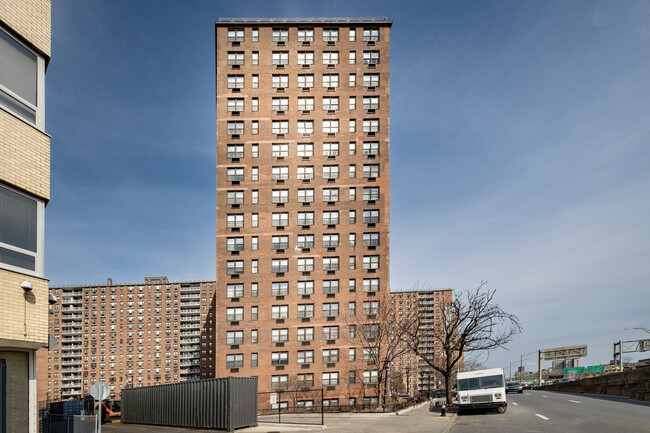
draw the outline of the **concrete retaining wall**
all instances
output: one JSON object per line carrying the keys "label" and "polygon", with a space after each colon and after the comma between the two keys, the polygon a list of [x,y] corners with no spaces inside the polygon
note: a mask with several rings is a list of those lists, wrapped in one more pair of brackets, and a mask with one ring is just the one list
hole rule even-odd
{"label": "concrete retaining wall", "polygon": [[638,400],[645,401],[650,401],[650,368],[642,368],[640,369],[632,370],[590,378],[576,380],[571,382],[561,383],[545,386],[543,390],[578,393],[598,394],[627,397]]}

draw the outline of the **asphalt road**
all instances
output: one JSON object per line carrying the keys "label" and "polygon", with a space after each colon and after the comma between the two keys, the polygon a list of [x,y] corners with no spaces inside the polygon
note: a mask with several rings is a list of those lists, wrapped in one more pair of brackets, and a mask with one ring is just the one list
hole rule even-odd
{"label": "asphalt road", "polygon": [[487,413],[473,413],[457,416],[451,433],[480,433],[535,432],[570,433],[574,432],[587,433],[650,433],[650,404],[627,399],[530,390],[520,394],[507,394],[508,408],[505,414]]}

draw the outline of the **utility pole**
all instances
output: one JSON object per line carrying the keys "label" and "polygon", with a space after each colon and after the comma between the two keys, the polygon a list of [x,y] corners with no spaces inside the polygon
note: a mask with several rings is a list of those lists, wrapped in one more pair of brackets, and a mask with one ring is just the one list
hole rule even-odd
{"label": "utility pole", "polygon": [[538,350],[538,386],[541,386],[542,378],[541,359],[541,350]]}

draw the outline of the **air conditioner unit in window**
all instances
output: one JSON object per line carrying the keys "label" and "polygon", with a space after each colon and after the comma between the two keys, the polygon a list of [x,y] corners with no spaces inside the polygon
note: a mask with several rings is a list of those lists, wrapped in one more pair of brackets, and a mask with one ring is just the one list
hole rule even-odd
{"label": "air conditioner unit in window", "polygon": [[286,42],[284,41],[277,41],[277,46],[285,46],[286,44]]}
{"label": "air conditioner unit in window", "polygon": [[335,46],[336,44],[336,42],[334,41],[328,41],[327,44],[329,46]]}
{"label": "air conditioner unit in window", "polygon": [[368,66],[368,68],[372,68],[372,69],[376,68],[376,64],[374,63],[369,63]]}
{"label": "air conditioner unit in window", "polygon": [[374,109],[368,109],[367,112],[369,114],[373,114],[377,111]]}
{"label": "air conditioner unit in window", "polygon": [[279,69],[284,69],[284,65],[282,64],[276,64],[276,68]]}
{"label": "air conditioner unit in window", "polygon": [[367,45],[372,46],[376,44],[376,42],[371,40],[369,41],[367,41]]}
{"label": "air conditioner unit in window", "polygon": [[302,90],[305,91],[310,91],[311,88],[309,87],[303,87]]}
{"label": "air conditioner unit in window", "polygon": [[232,46],[235,47],[239,47],[241,45],[240,42],[236,41],[231,42]]}
{"label": "air conditioner unit in window", "polygon": [[327,87],[327,91],[330,92],[332,92],[336,90],[336,88],[334,87]]}
{"label": "air conditioner unit in window", "polygon": [[276,88],[276,91],[279,92],[284,92],[285,90],[285,88],[281,87]]}
{"label": "air conditioner unit in window", "polygon": [[309,110],[304,110],[303,109],[302,114],[309,114],[312,112]]}
{"label": "air conditioner unit in window", "polygon": [[235,93],[237,93],[241,91],[240,88],[232,88],[232,92]]}
{"label": "air conditioner unit in window", "polygon": [[301,68],[302,67],[304,69],[309,69],[310,67],[310,65],[308,64],[302,64]]}
{"label": "air conditioner unit in window", "polygon": [[336,110],[327,110],[327,114],[335,114],[336,112]]}
{"label": "air conditioner unit in window", "polygon": [[279,110],[275,112],[277,113],[275,114],[279,115],[283,115],[286,113],[282,110]]}
{"label": "air conditioner unit in window", "polygon": [[303,41],[302,44],[304,46],[310,46],[310,41]]}
{"label": "air conditioner unit in window", "polygon": [[240,65],[232,65],[232,69],[236,70],[240,69]]}
{"label": "air conditioner unit in window", "polygon": [[328,68],[330,69],[335,68],[336,65],[334,64],[328,64],[327,67]]}

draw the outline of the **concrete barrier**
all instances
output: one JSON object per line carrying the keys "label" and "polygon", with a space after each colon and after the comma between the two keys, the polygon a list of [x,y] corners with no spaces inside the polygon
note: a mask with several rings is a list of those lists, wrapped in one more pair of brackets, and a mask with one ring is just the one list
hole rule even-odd
{"label": "concrete barrier", "polygon": [[643,401],[650,401],[650,368],[640,368],[642,369],[631,370],[620,372],[589,378],[579,379],[574,381],[544,386],[544,390],[564,392],[596,394],[627,397],[633,399]]}

